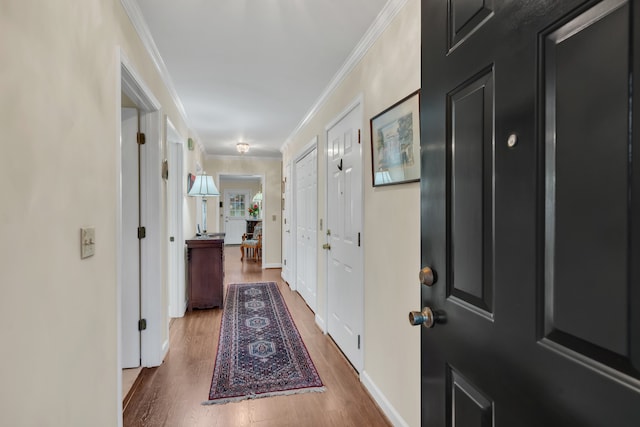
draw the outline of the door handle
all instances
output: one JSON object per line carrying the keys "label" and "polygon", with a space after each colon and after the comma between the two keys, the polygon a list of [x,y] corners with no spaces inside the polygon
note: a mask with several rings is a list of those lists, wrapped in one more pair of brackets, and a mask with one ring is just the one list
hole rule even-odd
{"label": "door handle", "polygon": [[429,307],[424,307],[421,312],[417,311],[413,311],[409,313],[409,321],[412,326],[421,325],[427,328],[433,328],[436,323],[445,323],[445,317],[443,313],[434,311]]}
{"label": "door handle", "polygon": [[331,245],[327,243],[325,243],[324,245],[323,243],[322,249],[329,250],[331,249]]}
{"label": "door handle", "polygon": [[432,286],[436,283],[437,279],[435,272],[430,267],[426,266],[420,270],[419,275],[419,279],[421,284],[428,286]]}

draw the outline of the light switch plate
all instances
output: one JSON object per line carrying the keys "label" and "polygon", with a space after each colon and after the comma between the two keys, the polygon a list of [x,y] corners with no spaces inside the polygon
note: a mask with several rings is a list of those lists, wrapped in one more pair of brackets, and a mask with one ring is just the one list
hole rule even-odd
{"label": "light switch plate", "polygon": [[95,255],[95,227],[88,227],[86,228],[81,228],[81,258],[83,259]]}

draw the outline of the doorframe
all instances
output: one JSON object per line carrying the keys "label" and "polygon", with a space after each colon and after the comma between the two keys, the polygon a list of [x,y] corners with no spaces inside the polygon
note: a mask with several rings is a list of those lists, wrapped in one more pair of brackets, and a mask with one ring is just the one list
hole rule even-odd
{"label": "doorframe", "polygon": [[[331,128],[332,128],[354,110],[359,108],[359,115],[358,120],[360,124],[361,136],[363,135],[364,111],[363,101],[364,97],[361,92],[351,103],[331,120],[325,127],[324,133],[325,147],[323,167],[325,172],[324,189],[324,212],[325,224],[324,229],[328,224],[328,195],[329,181],[330,177],[328,173],[329,159],[327,152],[329,148],[328,134]],[[330,311],[329,302],[329,257],[325,255],[324,260],[325,281],[324,286],[325,296],[325,302],[324,318],[320,317],[320,309],[316,314],[315,318],[316,324],[320,327],[324,334],[328,334],[328,320]],[[361,203],[360,210],[361,216],[360,220],[363,225],[362,237],[362,246],[361,269],[362,277],[359,278],[364,283],[364,253],[366,245],[363,243],[366,241],[363,218],[364,212],[364,155],[361,141],[360,145],[361,180],[360,184],[361,198]],[[360,373],[364,372],[364,360],[366,341],[365,337],[366,325],[365,321],[364,286],[361,287],[362,293],[360,297],[362,300],[362,318],[361,320],[362,330],[361,362]]]}
{"label": "doorframe", "polygon": [[[296,163],[314,150],[315,148],[317,152],[318,140],[317,134],[302,148],[294,156],[291,165],[291,185],[290,190],[291,200],[290,204],[291,214],[289,219],[291,223],[290,240],[292,244],[292,250],[288,253],[290,260],[287,261],[292,262],[290,271],[291,275],[289,282],[290,290],[297,291],[297,216],[297,182],[298,178],[296,172]],[[316,182],[318,174],[316,170]],[[317,288],[317,277],[316,279],[316,290]],[[318,240],[316,237],[316,247]],[[317,310],[317,303],[316,301],[316,312]],[[317,263],[317,256],[316,257],[316,265]],[[317,246],[316,253],[317,254]]]}
{"label": "doorframe", "polygon": [[[262,204],[262,231],[263,235],[262,254],[262,269],[271,268],[264,263],[268,248],[265,243],[268,238],[267,232],[268,226],[268,222],[265,216],[266,208],[268,202],[266,182],[266,174],[258,174],[235,172],[218,171],[215,176],[219,186],[220,186],[220,176],[239,176],[254,177],[259,179],[262,190],[263,197]],[[215,208],[215,215],[216,215],[218,227],[220,227],[220,213],[221,211],[218,203]],[[224,201],[224,194],[222,194],[223,199]],[[250,196],[253,197],[255,193]]]}
{"label": "doorframe", "polygon": [[[252,202],[253,195],[255,196],[249,188],[235,189],[231,189],[225,188],[220,196],[224,206],[220,208],[218,203],[218,205],[220,212],[218,215],[218,223],[222,225],[220,231],[225,233],[225,244],[237,244],[228,242],[226,233],[227,233],[226,227],[227,221],[227,211],[229,207],[226,200],[230,192],[243,194],[247,194],[246,203]],[[247,212],[244,212],[243,220],[247,220]],[[220,187],[221,185],[220,176],[218,179],[218,183]],[[246,221],[245,222],[245,231],[246,229]]]}
{"label": "doorframe", "polygon": [[[291,194],[291,186],[293,182],[291,170],[292,168],[292,162],[290,159],[289,162],[285,165],[283,182],[284,186],[284,191],[281,197],[284,201],[283,217],[281,226],[282,234],[282,241],[281,278],[291,287],[290,279],[292,274],[291,266],[293,261],[291,259],[291,251],[293,250],[294,246],[291,241],[292,236],[291,232],[292,220],[292,213],[293,209],[291,205],[293,201]],[[286,233],[287,226],[289,229],[289,233]]]}
{"label": "doorframe", "polygon": [[162,303],[162,269],[157,267],[162,265],[162,251],[161,242],[163,213],[161,180],[162,116],[161,105],[149,89],[121,47],[116,47],[116,85],[115,103],[116,120],[115,163],[116,207],[115,248],[116,286],[117,370],[115,374],[117,378],[116,397],[118,415],[118,426],[122,426],[122,365],[121,350],[122,346],[121,325],[122,306],[120,301],[122,293],[122,211],[121,142],[121,109],[123,91],[136,105],[140,111],[140,125],[147,135],[144,154],[141,160],[141,186],[143,193],[141,200],[141,215],[149,236],[142,240],[143,254],[141,261],[142,282],[141,287],[141,317],[147,319],[148,328],[141,336],[141,367],[160,366],[169,348],[168,339],[162,343],[163,316]]}
{"label": "doorframe", "polygon": [[[168,164],[167,203],[168,208],[167,219],[169,237],[174,236],[174,242],[168,242],[168,261],[167,265],[169,306],[168,317],[183,317],[187,307],[186,294],[185,267],[184,236],[184,224],[183,219],[184,201],[183,184],[184,158],[183,154],[184,146],[184,141],[169,118],[166,117],[166,144]],[[171,209],[175,209],[175,214],[171,215]],[[171,207],[174,203],[177,206]]]}

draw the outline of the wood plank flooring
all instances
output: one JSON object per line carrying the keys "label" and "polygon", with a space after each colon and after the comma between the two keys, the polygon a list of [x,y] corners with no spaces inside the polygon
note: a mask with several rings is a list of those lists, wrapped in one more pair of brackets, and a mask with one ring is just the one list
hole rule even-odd
{"label": "wood plank flooring", "polygon": [[279,287],[326,388],[326,392],[273,397],[216,405],[204,406],[200,403],[207,400],[214,364],[222,311],[218,309],[195,311],[173,321],[170,330],[170,352],[159,368],[143,369],[140,382],[124,410],[124,426],[217,427],[318,426],[367,426],[374,427],[391,425],[361,384],[356,373],[330,338],[322,333],[315,323],[313,314],[297,292],[292,292],[280,276],[280,269],[262,270],[260,264],[253,261],[241,261],[238,247],[226,247],[225,252],[225,284],[242,282],[275,281]]}

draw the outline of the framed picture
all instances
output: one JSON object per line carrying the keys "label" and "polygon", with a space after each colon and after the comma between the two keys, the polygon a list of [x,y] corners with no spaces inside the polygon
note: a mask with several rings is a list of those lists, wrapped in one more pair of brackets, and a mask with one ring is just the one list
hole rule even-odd
{"label": "framed picture", "polygon": [[370,127],[372,158],[372,181],[374,187],[420,181],[420,136],[419,89],[374,117],[370,121]]}

